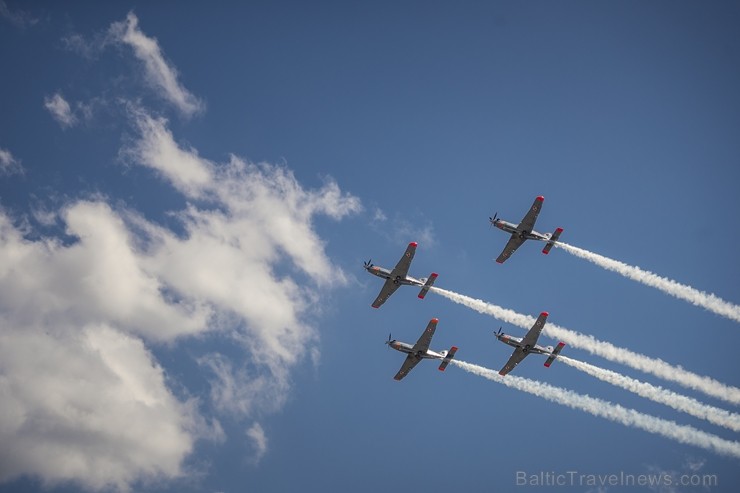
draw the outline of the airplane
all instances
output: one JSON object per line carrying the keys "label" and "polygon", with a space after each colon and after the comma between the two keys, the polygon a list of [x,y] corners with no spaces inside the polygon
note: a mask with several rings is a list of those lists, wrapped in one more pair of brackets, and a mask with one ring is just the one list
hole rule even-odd
{"label": "airplane", "polygon": [[393,378],[399,381],[405,377],[422,359],[438,359],[442,361],[438,369],[443,372],[449,363],[453,359],[458,347],[452,346],[449,351],[434,352],[428,349],[437,326],[438,318],[432,318],[417,342],[413,345],[395,340],[391,340],[391,334],[386,342],[389,347],[408,354],[398,372]]}
{"label": "airplane", "polygon": [[547,233],[543,234],[537,232],[533,229],[544,200],[544,196],[537,196],[529,211],[518,225],[497,218],[497,213],[489,219],[492,225],[508,233],[511,233],[511,237],[502,252],[496,260],[497,263],[502,263],[508,259],[518,247],[528,239],[543,241],[547,241],[547,245],[543,248],[542,253],[548,254],[564,229],[558,227],[553,234]]}
{"label": "airplane", "polygon": [[378,296],[372,304],[372,308],[378,308],[402,285],[411,285],[422,286],[421,292],[419,293],[418,298],[423,299],[438,277],[438,273],[432,273],[428,279],[424,278],[418,279],[408,276],[408,271],[416,251],[417,243],[412,241],[392,271],[382,267],[374,266],[371,259],[364,263],[364,268],[370,273],[386,280]]}
{"label": "airplane", "polygon": [[498,340],[516,348],[514,352],[505,365],[498,373],[503,376],[507,374],[512,370],[530,353],[545,354],[549,356],[543,366],[549,368],[552,363],[557,357],[565,344],[561,341],[553,350],[553,346],[543,347],[536,344],[538,338],[546,322],[548,316],[548,312],[542,312],[532,327],[523,338],[513,337],[501,332],[501,327],[498,332],[494,333]]}

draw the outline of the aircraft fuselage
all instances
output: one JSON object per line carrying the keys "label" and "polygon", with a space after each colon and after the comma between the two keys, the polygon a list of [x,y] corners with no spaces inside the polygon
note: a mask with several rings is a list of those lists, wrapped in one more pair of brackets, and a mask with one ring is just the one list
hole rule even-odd
{"label": "aircraft fuselage", "polygon": [[420,351],[416,352],[413,349],[413,345],[395,340],[388,342],[388,344],[390,347],[396,350],[404,353],[411,354],[420,359],[426,358],[427,359],[444,359],[447,353],[447,351],[438,352],[430,350],[424,352]]}
{"label": "aircraft fuselage", "polygon": [[545,354],[551,354],[554,349],[551,347],[543,347],[536,344],[532,346],[527,346],[522,343],[522,338],[515,337],[505,334],[495,334],[498,340],[516,348],[522,348],[524,352],[530,353]]}
{"label": "aircraft fuselage", "polygon": [[494,226],[510,234],[516,234],[525,239],[545,241],[549,240],[550,236],[549,234],[544,234],[531,230],[533,231],[520,230],[518,224],[514,224],[500,219],[496,219],[491,222]]}
{"label": "aircraft fuselage", "polygon": [[377,266],[373,266],[365,269],[370,273],[376,276],[387,280],[392,279],[394,283],[404,285],[416,285],[420,286],[425,284],[426,279],[417,279],[410,276],[406,276],[394,275],[393,271]]}

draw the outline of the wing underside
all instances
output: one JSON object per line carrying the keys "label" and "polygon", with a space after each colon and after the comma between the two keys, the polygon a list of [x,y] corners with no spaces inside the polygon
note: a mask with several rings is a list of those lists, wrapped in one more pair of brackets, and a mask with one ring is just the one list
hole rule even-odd
{"label": "wing underside", "polygon": [[502,263],[508,259],[525,240],[514,233],[506,244],[504,249],[496,260],[497,263]]}
{"label": "wing underside", "polygon": [[401,368],[398,372],[394,377],[394,379],[399,381],[405,377],[418,363],[421,360],[414,355],[409,354],[404,361]]}
{"label": "wing underside", "polygon": [[387,279],[384,284],[378,296],[372,304],[372,307],[378,308],[398,289],[400,285],[395,283],[392,279]]}
{"label": "wing underside", "polygon": [[527,333],[522,340],[522,344],[530,347],[534,347],[537,342],[539,336],[542,331],[547,319],[548,313],[546,312],[542,312],[532,327]]}
{"label": "wing underside", "polygon": [[499,374],[503,376],[507,374],[517,366],[527,355],[520,347],[517,347],[505,365],[500,371]]}
{"label": "wing underside", "polygon": [[540,196],[541,197],[537,197],[529,210],[524,217],[519,225],[518,229],[521,231],[525,231],[530,232],[533,230],[544,199]]}
{"label": "wing underside", "polygon": [[422,352],[424,353],[428,350],[438,322],[438,319],[434,318],[428,324],[426,328],[414,346],[413,349],[414,352]]}
{"label": "wing underside", "polygon": [[410,266],[415,254],[417,244],[413,242],[408,245],[406,250],[391,273],[392,278],[400,277],[403,278],[407,277]]}

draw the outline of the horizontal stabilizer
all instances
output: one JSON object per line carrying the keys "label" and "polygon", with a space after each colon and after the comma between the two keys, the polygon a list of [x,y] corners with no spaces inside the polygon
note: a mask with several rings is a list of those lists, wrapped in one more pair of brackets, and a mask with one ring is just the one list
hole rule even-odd
{"label": "horizontal stabilizer", "polygon": [[430,287],[432,287],[438,275],[437,273],[432,273],[423,286],[418,296],[418,298],[423,299],[426,295],[429,290]]}
{"label": "horizontal stabilizer", "polygon": [[553,246],[557,241],[558,240],[560,235],[563,231],[563,228],[557,228],[553,234],[550,238],[548,242],[545,246],[542,251],[543,254],[548,254]]}
{"label": "horizontal stabilizer", "polygon": [[549,368],[552,363],[557,357],[562,349],[565,345],[566,344],[562,342],[561,341],[553,351],[544,364],[544,366]]}
{"label": "horizontal stabilizer", "polygon": [[458,348],[454,346],[452,347],[451,347],[449,351],[443,360],[439,367],[440,372],[441,371],[445,371],[445,370],[449,363],[454,357],[456,352]]}

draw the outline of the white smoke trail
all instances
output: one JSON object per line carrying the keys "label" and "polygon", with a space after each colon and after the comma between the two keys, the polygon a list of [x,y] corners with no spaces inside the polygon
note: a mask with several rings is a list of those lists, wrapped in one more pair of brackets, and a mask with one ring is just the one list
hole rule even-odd
{"label": "white smoke trail", "polygon": [[734,431],[740,431],[740,414],[733,413],[719,408],[702,403],[692,398],[621,374],[561,355],[559,360],[571,366],[603,381],[622,388],[641,396],[683,412]]}
{"label": "white smoke trail", "polygon": [[566,389],[527,379],[509,375],[503,378],[495,371],[459,360],[452,360],[451,363],[469,372],[516,389],[521,390],[553,402],[586,412],[624,425],[637,428],[672,439],[681,443],[693,445],[721,454],[740,458],[740,442],[731,441],[686,425],[680,425],[673,421],[663,419],[636,411],[604,400],[580,394]]}
{"label": "white smoke trail", "polygon": [[[614,345],[597,339],[592,336],[573,331],[548,322],[545,326],[543,332],[548,336],[562,341],[568,344],[609,360],[614,361],[703,393],[736,405],[740,405],[740,388],[726,385],[712,378],[699,375],[684,369],[680,366],[670,364],[658,358],[652,358]],[[481,313],[491,315],[498,319],[528,330],[535,323],[535,318],[477,299],[472,298],[433,286],[430,290],[457,303],[468,307]]]}
{"label": "white smoke trail", "polygon": [[657,275],[651,272],[643,270],[638,267],[629,265],[568,244],[558,242],[554,245],[573,255],[582,258],[608,270],[616,272],[627,278],[658,289],[670,295],[706,309],[740,323],[740,306],[724,300],[713,294],[704,292],[691,287]]}

